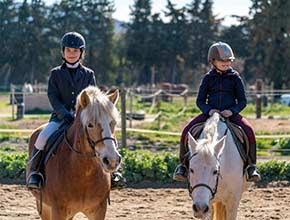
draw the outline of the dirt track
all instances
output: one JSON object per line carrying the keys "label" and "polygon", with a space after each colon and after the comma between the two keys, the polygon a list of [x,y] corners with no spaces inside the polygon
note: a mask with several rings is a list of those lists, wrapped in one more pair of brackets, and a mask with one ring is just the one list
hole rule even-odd
{"label": "dirt track", "polygon": [[[192,219],[191,203],[186,190],[182,188],[163,188],[155,189],[151,188],[145,189],[136,189],[129,188],[121,190],[114,190],[111,194],[111,204],[108,208],[106,220],[152,220],[158,219],[169,220]],[[267,188],[259,188],[251,189],[244,193],[240,206],[239,213],[239,220],[253,219],[258,220],[290,220],[290,187],[269,187]],[[40,219],[38,218],[33,198],[23,185],[0,185],[0,220],[31,220]],[[83,220],[87,219],[83,215],[79,214],[74,219]]]}

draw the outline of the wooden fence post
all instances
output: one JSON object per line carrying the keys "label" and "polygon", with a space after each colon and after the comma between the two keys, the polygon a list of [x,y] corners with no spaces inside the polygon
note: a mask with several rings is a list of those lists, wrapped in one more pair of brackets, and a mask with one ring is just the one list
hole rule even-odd
{"label": "wooden fence post", "polygon": [[14,120],[14,114],[15,116],[14,111],[15,97],[15,86],[12,84],[10,84],[10,93],[11,97],[12,111],[12,120]]}
{"label": "wooden fence post", "polygon": [[187,106],[188,100],[188,93],[187,91],[184,95],[184,108],[188,107]]}
{"label": "wooden fence post", "polygon": [[160,104],[161,99],[161,95],[163,94],[159,93],[161,94],[158,94],[156,98],[157,98],[157,111],[159,115],[158,116],[158,130],[160,130],[161,126],[161,121],[160,123],[161,119],[160,106],[161,102]]}
{"label": "wooden fence post", "polygon": [[129,127],[132,128],[132,121],[133,117],[132,119],[133,115],[133,96],[130,90],[129,94],[130,104],[130,112],[129,123]]}
{"label": "wooden fence post", "polygon": [[261,79],[257,79],[256,84],[256,117],[257,119],[261,118],[261,113],[262,107],[261,102],[262,96],[261,92],[262,94],[262,81]]}
{"label": "wooden fence post", "polygon": [[121,87],[121,135],[122,139],[121,146],[123,147],[127,147],[126,142],[126,91],[124,87],[124,84],[122,84]]}

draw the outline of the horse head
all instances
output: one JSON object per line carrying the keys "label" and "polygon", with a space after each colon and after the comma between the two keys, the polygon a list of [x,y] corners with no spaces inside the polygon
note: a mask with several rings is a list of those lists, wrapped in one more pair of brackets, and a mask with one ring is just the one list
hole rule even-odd
{"label": "horse head", "polygon": [[89,86],[78,95],[76,109],[77,109],[76,120],[79,120],[81,125],[80,131],[83,135],[83,144],[86,149],[93,150],[96,155],[100,160],[101,164],[105,170],[105,171],[110,172],[117,170],[120,165],[121,161],[121,157],[117,150],[117,142],[115,136],[115,127],[118,120],[119,122],[119,114],[115,106],[118,100],[119,96],[119,91],[117,90],[108,95],[107,95],[100,91],[97,87]]}
{"label": "horse head", "polygon": [[211,123],[207,123],[204,130],[206,138],[196,141],[189,132],[188,135],[188,146],[190,154],[189,157],[189,164],[188,185],[189,193],[193,203],[193,212],[195,217],[200,219],[206,218],[209,214],[210,206],[210,202],[214,197],[217,191],[218,184],[220,173],[220,162],[219,160],[223,150],[225,142],[226,136],[222,137],[220,140],[216,140],[216,138],[214,138],[217,127],[216,122],[216,124]]}

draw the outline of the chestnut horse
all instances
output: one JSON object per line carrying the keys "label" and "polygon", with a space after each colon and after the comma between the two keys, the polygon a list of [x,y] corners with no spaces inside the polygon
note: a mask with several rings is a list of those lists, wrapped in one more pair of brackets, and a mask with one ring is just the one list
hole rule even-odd
{"label": "chestnut horse", "polygon": [[[87,216],[89,220],[103,220],[105,217],[110,190],[110,173],[116,170],[120,165],[121,157],[117,150],[117,145],[114,133],[116,123],[119,119],[119,115],[115,105],[119,96],[118,89],[109,95],[104,94],[96,87],[90,86],[83,90],[77,98],[76,113],[76,117],[73,123],[66,133],[64,138],[59,145],[55,155],[50,158],[45,168],[45,184],[41,194],[40,191],[31,191],[36,199],[39,211],[40,200],[42,200],[42,212],[38,211],[42,220],[72,220],[76,213],[81,212]],[[30,158],[33,146],[41,128],[38,128],[31,136],[29,144],[29,150]]]}
{"label": "chestnut horse", "polygon": [[249,185],[243,173],[243,161],[239,153],[231,133],[228,129],[226,123],[222,122],[219,113],[214,113],[207,121],[201,135],[197,141],[192,136],[189,132],[188,137],[188,146],[190,151],[189,162],[189,184],[188,188],[192,203],[193,212],[195,217],[201,219],[226,220],[236,220],[238,208],[244,190],[246,190]]}

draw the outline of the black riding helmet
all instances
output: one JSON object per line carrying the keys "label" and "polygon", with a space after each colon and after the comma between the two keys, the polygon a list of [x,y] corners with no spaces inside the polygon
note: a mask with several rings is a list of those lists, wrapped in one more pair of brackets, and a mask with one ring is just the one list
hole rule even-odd
{"label": "black riding helmet", "polygon": [[64,35],[61,40],[61,45],[63,50],[64,48],[65,47],[80,49],[85,49],[85,41],[84,37],[80,34],[76,32],[69,32],[65,34]]}
{"label": "black riding helmet", "polygon": [[74,63],[70,63],[65,59],[63,54],[62,55],[62,59],[66,62],[73,65],[74,64],[78,62],[79,60],[83,58],[83,52],[85,48],[85,41],[84,37],[80,34],[76,32],[69,32],[65,34],[64,35],[61,40],[62,54],[63,52],[64,54],[64,49],[65,47],[70,48],[74,48],[79,49],[81,50],[81,54],[78,60]]}

